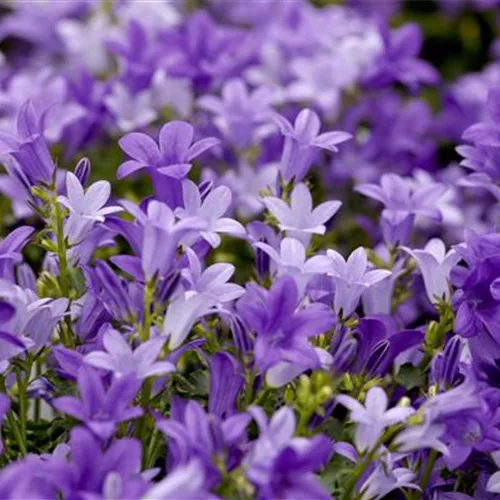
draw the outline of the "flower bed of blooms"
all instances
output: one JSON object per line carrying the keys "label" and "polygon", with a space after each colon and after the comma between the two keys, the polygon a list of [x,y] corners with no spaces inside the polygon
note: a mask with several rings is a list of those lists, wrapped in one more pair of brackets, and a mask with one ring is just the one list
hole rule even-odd
{"label": "flower bed of blooms", "polygon": [[432,64],[421,56],[425,36],[400,1],[351,0],[340,6],[322,6],[303,1],[106,1],[9,2],[0,15],[0,156],[0,209],[0,499],[189,499],[223,498],[367,500],[371,499],[490,500],[500,492],[500,233],[495,232],[500,186],[500,44],[494,41],[499,2],[494,0],[432,2],[432,24],[463,27],[466,40],[490,33],[480,54],[485,67],[461,67],[452,79],[447,64]]}

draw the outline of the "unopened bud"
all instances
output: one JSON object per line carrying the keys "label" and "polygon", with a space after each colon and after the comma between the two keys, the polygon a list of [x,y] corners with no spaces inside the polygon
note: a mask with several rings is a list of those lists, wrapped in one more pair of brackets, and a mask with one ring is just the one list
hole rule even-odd
{"label": "unopened bud", "polygon": [[90,161],[86,158],[82,158],[77,164],[74,170],[74,173],[77,178],[82,186],[85,186],[86,182],[87,182],[90,175],[91,168]]}

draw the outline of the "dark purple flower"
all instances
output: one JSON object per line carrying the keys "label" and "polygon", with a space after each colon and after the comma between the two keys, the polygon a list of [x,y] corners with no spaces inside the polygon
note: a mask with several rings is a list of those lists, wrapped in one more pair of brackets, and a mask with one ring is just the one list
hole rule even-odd
{"label": "dark purple flower", "polygon": [[56,409],[82,422],[101,440],[107,440],[113,435],[119,423],[142,416],[143,410],[137,407],[128,407],[134,398],[140,386],[140,381],[134,376],[124,376],[114,381],[107,390],[95,369],[84,365],[78,370],[77,382],[81,399],[69,396],[62,396],[54,400],[53,404]]}
{"label": "dark purple flower", "polygon": [[40,183],[51,184],[54,178],[55,167],[43,134],[45,114],[40,117],[36,114],[34,107],[31,101],[26,101],[21,107],[18,112],[17,125],[17,136],[12,136],[5,133],[0,133],[0,155],[10,154],[16,161],[16,175],[22,180],[25,185],[32,186],[36,185]]}

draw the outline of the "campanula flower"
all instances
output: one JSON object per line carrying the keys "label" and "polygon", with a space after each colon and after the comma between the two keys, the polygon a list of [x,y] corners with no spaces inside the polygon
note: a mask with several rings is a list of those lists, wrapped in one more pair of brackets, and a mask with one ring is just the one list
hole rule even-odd
{"label": "campanula flower", "polygon": [[119,142],[120,147],[132,159],[121,164],[117,172],[117,178],[121,179],[142,169],[154,170],[165,176],[180,179],[184,179],[191,168],[191,161],[202,153],[218,144],[218,140],[214,138],[206,138],[193,143],[194,129],[189,123],[178,121],[172,121],[163,126],[160,131],[158,144],[149,136],[143,133],[133,132],[122,137]]}
{"label": "campanula flower", "polygon": [[215,123],[223,135],[227,136],[237,148],[244,149],[249,148],[261,138],[271,133],[272,129],[269,125],[271,113],[271,91],[265,87],[261,87],[251,92],[247,88],[243,80],[239,79],[233,79],[225,83],[221,92],[221,98],[210,95],[205,95],[198,99],[198,107],[215,115]]}
{"label": "campanula flower", "polygon": [[293,179],[298,183],[304,178],[321,149],[325,149],[334,152],[338,151],[337,145],[346,141],[351,138],[351,134],[338,131],[328,132],[320,134],[321,122],[319,117],[312,109],[304,109],[298,114],[293,125],[285,118],[278,114],[274,114],[274,119],[280,130],[281,134],[285,136],[285,142],[280,165],[282,176],[285,182],[289,182]]}
{"label": "campanula flower", "polygon": [[446,253],[445,245],[442,240],[438,238],[434,238],[429,241],[423,250],[404,247],[402,249],[414,258],[421,273],[423,278],[428,298],[431,303],[435,303],[442,299],[449,300],[450,296],[450,290],[449,281],[452,268],[461,260],[461,257],[453,248]]}
{"label": "campanula flower", "polygon": [[381,224],[386,242],[392,245],[397,243],[406,244],[410,235],[416,215],[422,215],[431,219],[439,221],[442,219],[442,214],[435,204],[448,189],[445,185],[438,183],[420,186],[414,186],[403,178],[395,174],[384,174],[381,178],[380,185],[370,184],[359,184],[355,189],[360,193],[384,204]]}
{"label": "campanula flower", "polygon": [[17,119],[17,135],[13,136],[5,133],[0,133],[0,155],[11,155],[17,163],[17,167],[18,174],[27,186],[32,186],[42,183],[49,185],[53,180],[55,172],[55,166],[52,159],[46,142],[44,136],[44,119],[45,113],[40,116],[36,113],[32,102],[28,100],[19,108]]}
{"label": "campanula flower", "polygon": [[109,329],[103,336],[103,344],[105,351],[94,351],[88,354],[84,357],[84,361],[88,364],[112,372],[116,379],[117,378],[132,374],[137,378],[142,379],[152,376],[163,375],[175,371],[175,366],[171,363],[167,361],[156,361],[166,340],[161,337],[154,338],[143,343],[134,350],[117,330]]}
{"label": "campanula flower", "polygon": [[287,232],[288,236],[298,239],[306,246],[309,244],[312,234],[325,234],[326,230],[325,223],[333,217],[339,209],[341,205],[341,201],[330,201],[322,203],[313,209],[312,198],[309,190],[306,185],[302,183],[297,183],[291,193],[290,202],[290,206],[280,198],[274,197],[264,197],[263,202],[271,214],[278,220],[280,229]]}
{"label": "campanula flower", "polygon": [[99,181],[93,184],[84,191],[83,187],[76,175],[69,171],[66,175],[66,184],[67,196],[58,196],[58,201],[69,210],[70,214],[65,224],[65,233],[70,243],[75,244],[80,242],[84,236],[91,228],[95,222],[102,222],[107,215],[123,211],[122,207],[116,206],[105,206],[109,199],[111,192],[111,187],[109,182],[105,181]]}
{"label": "campanula flower", "polygon": [[403,407],[395,407],[388,410],[388,399],[384,390],[379,387],[373,387],[366,393],[365,407],[355,399],[346,395],[338,395],[336,401],[350,410],[350,417],[352,421],[357,423],[356,429],[355,440],[356,445],[359,451],[371,450],[377,443],[383,431],[390,426],[402,422],[415,412],[413,408]]}
{"label": "campanula flower", "polygon": [[[240,236],[246,234],[245,228],[238,222],[232,218],[222,217],[227,213],[232,201],[232,194],[230,189],[225,186],[220,186],[214,189],[202,200],[201,194],[195,183],[189,180],[185,180],[182,184],[182,190],[184,202],[184,208],[176,208],[175,215],[182,221],[192,218],[198,218],[206,222],[207,226],[200,232],[200,236],[210,244],[214,248],[220,245],[221,240],[218,233],[229,234]],[[193,240],[190,237],[184,244]]]}
{"label": "campanula flower", "polygon": [[140,381],[133,375],[124,376],[114,381],[107,390],[95,369],[87,365],[83,365],[78,371],[77,382],[80,395],[80,399],[70,396],[61,396],[53,401],[54,407],[60,412],[67,414],[84,423],[93,434],[100,439],[106,441],[115,433],[116,428],[119,423],[140,417],[143,412],[142,408],[129,406],[140,387]]}

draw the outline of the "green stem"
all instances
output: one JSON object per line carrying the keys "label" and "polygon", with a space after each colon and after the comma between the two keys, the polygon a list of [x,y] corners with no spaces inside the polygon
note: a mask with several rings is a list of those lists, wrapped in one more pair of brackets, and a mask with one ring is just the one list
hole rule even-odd
{"label": "green stem", "polygon": [[438,452],[434,449],[430,451],[428,459],[420,482],[421,489],[424,490],[428,483],[430,479],[436,459],[437,459],[438,453]]}
{"label": "green stem", "polygon": [[[26,384],[22,379],[22,375],[20,367],[16,367],[16,375],[18,392],[19,404],[19,419],[21,428],[20,431],[24,442],[26,442],[27,430],[27,407],[26,388]],[[27,372],[28,378],[29,376],[29,372]]]}
{"label": "green stem", "polygon": [[27,452],[26,444],[24,440],[21,432],[17,422],[13,414],[13,412],[9,412],[7,416],[7,420],[10,427],[13,431],[15,439],[18,445],[22,456],[26,456]]}
{"label": "green stem", "polygon": [[[41,400],[40,398],[36,398],[34,404],[34,417],[36,423],[40,420],[41,412]],[[36,377],[38,378],[41,376],[42,372],[42,361],[40,358],[36,360]]]}
{"label": "green stem", "polygon": [[56,227],[57,250],[59,265],[59,278],[62,295],[68,298],[70,290],[70,281],[68,263],[66,253],[67,249],[64,237],[64,219],[59,202],[54,200]]}
{"label": "green stem", "polygon": [[152,320],[151,309],[151,305],[153,301],[156,286],[154,280],[149,280],[146,284],[144,290],[144,303],[143,320],[140,334],[141,340],[145,342],[149,339],[150,331]]}

